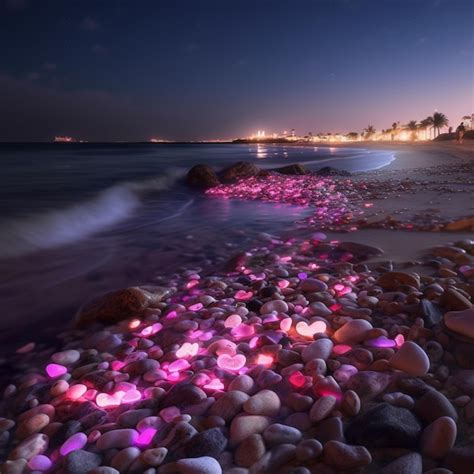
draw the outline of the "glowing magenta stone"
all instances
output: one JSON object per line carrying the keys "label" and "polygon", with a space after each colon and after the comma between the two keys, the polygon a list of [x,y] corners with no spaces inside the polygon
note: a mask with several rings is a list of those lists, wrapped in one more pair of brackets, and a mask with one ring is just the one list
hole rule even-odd
{"label": "glowing magenta stone", "polygon": [[185,342],[176,352],[176,356],[180,358],[192,357],[196,355],[198,353],[199,347],[198,343],[193,343]]}
{"label": "glowing magenta stone", "polygon": [[306,383],[306,377],[299,371],[295,371],[289,376],[289,380],[292,386],[296,388],[302,388]]}
{"label": "glowing magenta stone", "polygon": [[167,369],[170,372],[177,372],[188,369],[190,365],[188,361],[184,359],[179,359],[170,363]]}
{"label": "glowing magenta stone", "polygon": [[83,396],[86,392],[87,391],[87,387],[85,385],[81,384],[77,384],[70,386],[70,387],[66,392],[66,397],[71,400],[76,400]]}
{"label": "glowing magenta stone", "polygon": [[249,291],[247,292],[243,290],[238,290],[235,295],[235,299],[239,301],[246,301],[250,300],[253,296],[253,292]]}
{"label": "glowing magenta stone", "polygon": [[385,348],[389,348],[396,347],[396,341],[386,338],[388,337],[382,336],[377,337],[377,338],[366,341],[366,344],[371,347]]}
{"label": "glowing magenta stone", "polygon": [[49,470],[52,466],[52,462],[49,457],[40,454],[34,456],[29,460],[28,465],[29,468],[34,471],[45,471]]}
{"label": "glowing magenta stone", "polygon": [[67,368],[62,365],[53,363],[46,365],[46,371],[49,377],[54,378],[61,376],[67,373]]}
{"label": "glowing magenta stone", "polygon": [[326,324],[322,321],[316,321],[309,325],[304,321],[299,321],[296,326],[296,330],[301,336],[308,337],[312,338],[316,333],[325,333],[326,329]]}
{"label": "glowing magenta stone", "polygon": [[145,447],[150,445],[154,437],[157,432],[157,430],[153,428],[147,428],[141,432],[137,438],[136,443],[137,446]]}
{"label": "glowing magenta stone", "polygon": [[87,441],[87,437],[84,433],[80,432],[74,434],[63,443],[60,449],[60,455],[65,456],[69,453],[81,449],[86,445]]}
{"label": "glowing magenta stone", "polygon": [[246,361],[246,357],[241,354],[237,354],[233,356],[227,354],[223,354],[218,357],[217,361],[217,365],[221,368],[232,371],[237,371],[245,365]]}

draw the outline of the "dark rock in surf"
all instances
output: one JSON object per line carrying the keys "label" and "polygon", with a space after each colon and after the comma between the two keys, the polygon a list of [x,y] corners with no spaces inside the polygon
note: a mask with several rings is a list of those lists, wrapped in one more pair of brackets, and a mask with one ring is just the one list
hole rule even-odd
{"label": "dark rock in surf", "polygon": [[350,172],[344,170],[340,170],[329,166],[326,166],[316,171],[315,174],[321,176],[351,176]]}
{"label": "dark rock in surf", "polygon": [[220,184],[220,182],[215,172],[210,166],[206,165],[199,164],[192,167],[187,174],[186,179],[187,184],[193,187],[205,189],[216,186]]}
{"label": "dark rock in surf", "polygon": [[221,171],[220,176],[221,180],[225,183],[230,183],[240,179],[252,177],[258,175],[261,170],[257,166],[252,163],[246,162],[239,162]]}

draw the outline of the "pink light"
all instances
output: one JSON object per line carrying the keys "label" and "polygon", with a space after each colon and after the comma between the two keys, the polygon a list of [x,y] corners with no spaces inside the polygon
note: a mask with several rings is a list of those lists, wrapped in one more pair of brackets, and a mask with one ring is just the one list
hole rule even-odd
{"label": "pink light", "polygon": [[141,432],[138,436],[136,441],[136,445],[140,447],[145,447],[150,445],[157,431],[155,428],[147,428]]}
{"label": "pink light", "polygon": [[273,356],[266,354],[259,354],[256,361],[257,365],[262,365],[266,367],[270,367],[273,364],[274,360]]}
{"label": "pink light", "polygon": [[404,344],[405,340],[404,336],[401,334],[399,334],[394,338],[397,348],[399,348]]}
{"label": "pink light", "polygon": [[249,341],[249,344],[250,348],[254,349],[256,348],[258,344],[259,338],[258,336],[254,337]]}
{"label": "pink light", "polygon": [[163,326],[159,323],[154,323],[154,324],[143,329],[140,333],[141,336],[147,337],[151,336],[155,334],[161,330]]}
{"label": "pink light", "polygon": [[115,360],[111,362],[111,366],[112,370],[117,371],[119,371],[126,365],[125,362],[119,360]]}
{"label": "pink light", "polygon": [[237,314],[231,314],[231,315],[227,317],[224,323],[224,326],[227,328],[233,328],[237,326],[242,323],[242,318]]}
{"label": "pink light", "polygon": [[116,392],[115,394],[111,395],[110,395],[106,393],[99,393],[96,398],[96,405],[102,408],[116,407],[121,404],[121,399],[124,394],[124,392]]}
{"label": "pink light", "polygon": [[384,336],[380,336],[376,338],[366,341],[366,344],[371,347],[385,348],[389,348],[394,347],[397,345],[396,341],[389,339]]}
{"label": "pink light", "polygon": [[306,321],[301,321],[296,324],[296,330],[301,336],[306,337],[313,338],[314,334],[321,333],[325,333],[326,329],[326,324],[322,321],[316,321],[309,325]]}
{"label": "pink light", "polygon": [[342,344],[338,344],[333,347],[333,353],[338,356],[341,355],[342,355],[352,350],[352,347],[348,345]]}
{"label": "pink light", "polygon": [[298,388],[302,388],[306,383],[306,377],[299,371],[294,371],[289,377],[289,381],[293,387]]}
{"label": "pink light", "polygon": [[235,293],[235,299],[239,301],[246,301],[250,300],[253,296],[253,292],[249,291],[247,292],[243,290],[240,290]]}
{"label": "pink light", "polygon": [[67,368],[64,366],[59,364],[51,363],[46,366],[46,372],[50,378],[55,378],[63,375],[67,373]]}
{"label": "pink light", "polygon": [[62,445],[60,449],[60,455],[65,456],[69,453],[83,448],[87,443],[87,437],[84,433],[80,432],[74,434],[65,441]]}
{"label": "pink light", "polygon": [[166,316],[166,319],[173,319],[177,318],[178,315],[176,311],[172,310],[174,311],[170,311]]}
{"label": "pink light", "polygon": [[344,290],[344,285],[342,284],[336,284],[335,286],[334,284],[334,289],[339,292],[343,290]]}
{"label": "pink light", "polygon": [[255,331],[253,326],[244,324],[240,324],[240,325],[235,327],[231,330],[231,334],[236,337],[240,339],[242,338],[251,337],[254,333]]}
{"label": "pink light", "polygon": [[284,289],[288,287],[290,283],[289,282],[288,280],[283,279],[278,281],[278,287],[282,289]]}
{"label": "pink light", "polygon": [[176,352],[176,356],[180,358],[192,357],[196,355],[198,352],[199,347],[198,343],[193,343],[185,342]]}
{"label": "pink light", "polygon": [[283,331],[287,332],[291,329],[292,323],[292,319],[290,318],[285,318],[280,321],[280,329]]}
{"label": "pink light", "polygon": [[167,369],[170,372],[177,372],[188,369],[190,365],[188,361],[184,359],[180,359],[170,363]]}
{"label": "pink light", "polygon": [[194,287],[199,284],[199,280],[191,280],[185,285],[186,287],[186,289],[190,289]]}
{"label": "pink light", "polygon": [[217,359],[217,365],[221,368],[231,371],[237,371],[245,365],[246,361],[246,357],[241,354],[237,354],[233,356],[226,354],[221,354]]}
{"label": "pink light", "polygon": [[224,385],[221,380],[220,380],[216,378],[212,380],[203,386],[204,389],[216,391],[221,391],[225,389]]}
{"label": "pink light", "polygon": [[70,387],[66,392],[66,398],[70,399],[71,400],[76,400],[80,398],[86,393],[87,389],[86,385],[80,384],[75,384]]}
{"label": "pink light", "polygon": [[138,319],[133,319],[129,324],[129,328],[132,329],[136,329],[141,323],[142,322]]}
{"label": "pink light", "polygon": [[121,403],[125,404],[130,403],[134,403],[140,400],[141,400],[142,396],[140,392],[139,391],[135,389],[131,389],[126,392],[121,399]]}
{"label": "pink light", "polygon": [[33,471],[39,471],[43,472],[49,470],[52,466],[52,462],[48,457],[44,455],[39,454],[34,456],[29,460],[28,465],[29,469]]}
{"label": "pink light", "polygon": [[299,274],[297,275],[300,280],[304,280],[308,278],[308,277],[307,273],[303,272],[299,272],[301,273],[297,273]]}
{"label": "pink light", "polygon": [[202,303],[197,303],[190,306],[189,305],[189,310],[194,311],[199,311],[204,307]]}
{"label": "pink light", "polygon": [[332,305],[331,305],[329,309],[334,312],[339,311],[342,307],[343,306],[337,303]]}

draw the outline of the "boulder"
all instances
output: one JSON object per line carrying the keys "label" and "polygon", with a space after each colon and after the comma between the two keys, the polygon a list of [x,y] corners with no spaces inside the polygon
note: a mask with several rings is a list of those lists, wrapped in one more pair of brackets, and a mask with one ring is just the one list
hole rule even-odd
{"label": "boulder", "polygon": [[188,172],[186,177],[186,181],[188,185],[193,187],[205,189],[216,186],[220,184],[220,182],[215,172],[210,166],[206,165],[199,164],[192,167]]}
{"label": "boulder", "polygon": [[257,175],[261,171],[258,167],[252,163],[246,162],[239,162],[221,171],[220,176],[221,180],[225,183],[230,183],[234,182],[239,179],[252,177]]}
{"label": "boulder", "polygon": [[316,175],[323,176],[351,176],[351,173],[345,170],[341,170],[330,166],[326,166],[321,168],[315,172]]}
{"label": "boulder", "polygon": [[289,175],[304,175],[309,173],[309,172],[305,167],[300,164],[296,163],[297,164],[292,164],[278,168],[273,169],[272,171],[282,174]]}

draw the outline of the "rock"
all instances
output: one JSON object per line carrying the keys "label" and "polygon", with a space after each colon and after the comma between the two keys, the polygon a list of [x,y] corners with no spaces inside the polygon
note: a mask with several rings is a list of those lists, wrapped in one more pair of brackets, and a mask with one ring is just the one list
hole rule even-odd
{"label": "rock", "polygon": [[425,423],[430,423],[441,417],[451,417],[455,422],[459,419],[456,410],[446,396],[436,390],[429,390],[416,401],[414,411]]}
{"label": "rock", "polygon": [[359,258],[364,257],[368,257],[381,255],[385,252],[382,249],[364,244],[359,243],[355,242],[341,242],[338,247],[339,249],[350,253]]}
{"label": "rock", "polygon": [[140,457],[143,463],[147,465],[155,467],[161,465],[166,457],[168,453],[168,449],[164,447],[154,448],[148,449],[142,452]]}
{"label": "rock", "polygon": [[421,347],[412,341],[406,341],[390,359],[389,361],[391,366],[396,369],[401,370],[410,375],[418,376],[426,374],[430,367],[430,362],[428,357]]}
{"label": "rock", "polygon": [[133,429],[117,429],[115,430],[109,431],[101,435],[97,441],[96,445],[99,450],[105,450],[113,448],[126,448],[134,445],[138,437],[138,432]]}
{"label": "rock", "polygon": [[238,391],[243,392],[247,394],[251,393],[254,389],[255,383],[253,379],[249,376],[244,374],[245,375],[240,375],[236,377],[230,382],[229,386],[229,390],[234,391]]}
{"label": "rock", "polygon": [[153,411],[149,409],[145,408],[144,409],[130,410],[125,412],[120,415],[117,419],[118,424],[125,428],[133,428],[143,419],[152,415]]}
{"label": "rock", "polygon": [[112,467],[108,466],[100,466],[98,467],[97,467],[88,472],[88,474],[120,474],[120,472],[116,469]]}
{"label": "rock", "polygon": [[341,170],[330,166],[326,166],[319,169],[319,170],[315,171],[315,174],[319,176],[351,176],[351,173],[345,170]]}
{"label": "rock", "polygon": [[191,439],[183,448],[186,458],[196,457],[209,456],[218,459],[219,455],[223,452],[227,444],[227,439],[220,428],[212,428],[201,432],[191,438]]}
{"label": "rock", "polygon": [[354,319],[349,321],[340,328],[334,333],[334,337],[337,342],[344,344],[357,343],[361,342],[366,339],[367,335],[373,328],[371,324],[367,321],[362,319]]}
{"label": "rock", "polygon": [[325,462],[339,470],[344,471],[357,469],[366,466],[371,463],[372,459],[371,455],[367,449],[363,446],[351,446],[338,441],[329,441],[324,445],[323,454]]}
{"label": "rock", "polygon": [[132,287],[124,289],[110,292],[85,304],[79,311],[76,317],[76,327],[83,328],[96,322],[106,325],[113,324],[142,312],[148,308],[156,305],[163,299],[170,295],[170,290],[162,287]]}
{"label": "rock", "polygon": [[457,434],[457,428],[456,424],[452,418],[445,416],[443,417],[439,417],[424,429],[421,439],[421,451],[423,455],[435,459],[443,459],[454,446]]}
{"label": "rock", "polygon": [[315,401],[309,413],[310,419],[314,424],[329,416],[334,409],[337,403],[337,398],[331,395],[327,395],[329,396],[324,396]]}
{"label": "rock", "polygon": [[114,455],[110,463],[112,467],[116,469],[120,472],[124,472],[128,471],[130,467],[134,462],[140,455],[141,451],[136,447],[129,447],[119,451],[118,453]]}
{"label": "rock", "polygon": [[206,456],[186,459],[182,459],[176,462],[177,472],[181,474],[222,474],[222,469],[219,463],[216,459]]}
{"label": "rock", "polygon": [[296,428],[278,423],[275,423],[266,428],[263,433],[263,437],[267,444],[271,446],[282,444],[295,444],[300,441],[302,437],[302,433]]}
{"label": "rock", "polygon": [[414,452],[409,454],[402,456],[386,465],[380,472],[382,474],[423,474],[422,456],[418,453]]}
{"label": "rock", "polygon": [[440,305],[450,311],[454,312],[463,311],[472,307],[471,301],[459,292],[452,288],[448,288],[441,296],[439,300]]}
{"label": "rock", "polygon": [[208,414],[219,416],[227,422],[232,420],[237,414],[241,412],[244,404],[249,398],[249,395],[243,392],[236,390],[231,390],[220,397],[211,407]]}
{"label": "rock", "polygon": [[294,445],[290,444],[281,444],[266,452],[266,454],[258,461],[250,467],[249,474],[255,474],[277,472],[281,472],[280,468],[290,462],[294,458],[296,449]]}
{"label": "rock", "polygon": [[270,170],[281,174],[290,175],[302,175],[309,174],[309,172],[303,165],[299,164],[295,163],[297,164],[292,164]]}
{"label": "rock", "polygon": [[361,407],[361,403],[360,399],[358,395],[355,391],[351,390],[347,390],[344,394],[341,404],[341,409],[346,415],[351,417],[357,415],[359,412]]}
{"label": "rock", "polygon": [[237,465],[243,467],[249,467],[255,463],[264,455],[266,451],[265,444],[261,435],[257,434],[252,434],[241,442],[235,451],[234,459]]}
{"label": "rock", "polygon": [[163,408],[176,405],[179,406],[181,405],[186,406],[191,405],[195,405],[207,399],[207,396],[205,392],[197,386],[188,383],[176,385],[169,391],[165,400],[163,401],[162,406]]}
{"label": "rock", "polygon": [[252,396],[244,403],[243,407],[245,412],[252,415],[275,416],[277,415],[280,409],[281,403],[279,398],[277,394],[270,390],[265,389]]}
{"label": "rock", "polygon": [[256,433],[259,434],[263,432],[270,424],[270,418],[265,416],[253,415],[242,415],[234,418],[230,426],[230,443],[235,446],[251,435]]}
{"label": "rock", "polygon": [[323,444],[327,442],[332,440],[339,441],[343,442],[345,440],[342,421],[340,417],[330,417],[332,418],[327,418],[321,421],[312,429],[311,434],[314,438],[318,439]]}
{"label": "rock", "polygon": [[418,275],[410,273],[400,272],[394,272],[396,271],[384,273],[377,281],[377,284],[386,290],[390,291],[394,291],[399,289],[404,286],[410,286],[419,290],[420,286],[420,280]]}
{"label": "rock", "polygon": [[445,225],[445,230],[450,231],[474,231],[474,217],[466,217],[468,218],[464,218],[452,221]]}
{"label": "rock", "polygon": [[442,312],[439,306],[435,303],[430,300],[426,299],[422,299],[420,302],[420,312],[425,324],[425,327],[430,328],[439,323],[443,317]]}
{"label": "rock", "polygon": [[456,447],[452,449],[443,462],[443,466],[449,469],[456,474],[472,474],[474,463],[474,443],[471,441],[470,443],[463,446]]}
{"label": "rock", "polygon": [[447,327],[451,330],[457,333],[470,338],[474,340],[474,307],[460,311],[453,311],[447,312],[444,316],[444,322]]}
{"label": "rock", "polygon": [[53,354],[51,358],[52,358],[53,362],[57,363],[58,364],[67,366],[76,363],[80,358],[80,352],[76,350],[66,350],[61,352],[57,352]]}
{"label": "rock", "polygon": [[454,385],[461,391],[466,394],[474,398],[474,370],[469,370],[458,370],[455,374],[453,380]]}
{"label": "rock", "polygon": [[323,450],[323,446],[318,440],[314,439],[305,439],[298,444],[296,448],[296,452],[295,452],[297,460],[303,462],[316,459],[318,457],[319,457]]}
{"label": "rock", "polygon": [[417,446],[419,437],[421,435],[422,425],[414,415],[407,409],[398,407],[394,407],[386,403],[382,403],[378,405],[353,419],[346,431],[346,435],[349,441],[357,444],[361,444],[370,448],[383,448],[387,447],[408,448],[414,448]]}
{"label": "rock", "polygon": [[28,472],[32,472],[28,468],[26,460],[21,458],[16,460],[8,460],[4,463],[0,465],[0,472],[3,474],[25,474]]}
{"label": "rock", "polygon": [[326,291],[328,288],[327,284],[320,280],[315,278],[308,278],[301,281],[299,287],[302,292],[306,293],[310,293]]}
{"label": "rock", "polygon": [[362,401],[367,401],[373,399],[387,388],[391,381],[391,375],[382,372],[370,371],[362,371],[355,374],[347,381],[346,386],[347,389],[352,390],[357,393],[357,394]]}
{"label": "rock", "polygon": [[20,439],[23,439],[35,433],[37,433],[47,426],[49,424],[50,420],[49,416],[44,414],[38,414],[24,420],[18,427],[15,433],[16,437]]}
{"label": "rock", "polygon": [[221,171],[220,176],[222,182],[226,183],[230,183],[235,181],[239,179],[248,178],[256,175],[261,171],[258,167],[252,163],[246,162],[239,162]]}
{"label": "rock", "polygon": [[83,474],[92,470],[97,467],[101,464],[102,458],[98,454],[87,451],[81,449],[70,452],[64,459],[65,474]]}
{"label": "rock", "polygon": [[17,446],[13,450],[9,455],[9,460],[14,460],[22,458],[28,461],[34,456],[38,454],[41,454],[46,451],[47,447],[48,447],[49,439],[47,435],[37,433],[39,434],[34,434],[23,441]]}
{"label": "rock", "polygon": [[205,189],[216,186],[220,184],[220,182],[215,172],[210,166],[201,164],[197,164],[191,168],[188,172],[186,177],[186,181],[188,185],[193,187]]}
{"label": "rock", "polygon": [[264,304],[260,309],[260,314],[267,314],[273,311],[275,311],[279,313],[287,313],[288,311],[288,307],[287,303],[281,300],[271,300]]}
{"label": "rock", "polygon": [[301,354],[301,356],[304,362],[307,362],[314,359],[321,359],[325,361],[330,357],[333,348],[333,344],[330,338],[321,338],[305,346]]}

